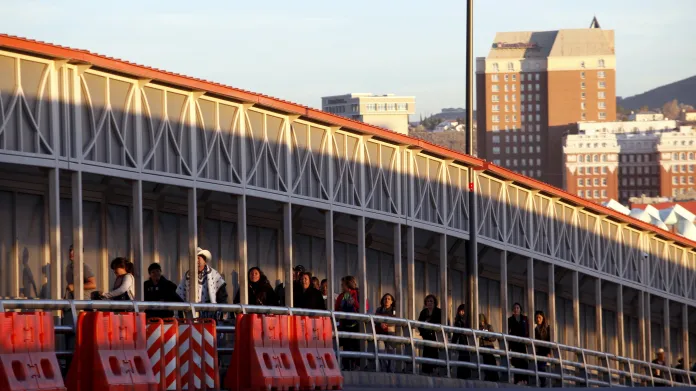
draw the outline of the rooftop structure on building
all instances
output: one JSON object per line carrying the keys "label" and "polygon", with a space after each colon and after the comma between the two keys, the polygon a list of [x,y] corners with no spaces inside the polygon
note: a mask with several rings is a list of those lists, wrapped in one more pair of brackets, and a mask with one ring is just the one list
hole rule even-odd
{"label": "rooftop structure on building", "polygon": [[563,158],[560,146],[568,129],[580,121],[615,122],[616,112],[614,31],[601,29],[598,20],[594,18],[589,29],[563,29],[551,31],[529,31],[497,33],[488,55],[477,59],[478,154],[488,160],[559,187],[563,186]]}
{"label": "rooftop structure on building", "polygon": [[664,120],[664,114],[650,111],[646,112],[641,112],[637,113],[633,112],[628,116],[629,121],[657,121]]}
{"label": "rooftop structure on building", "polygon": [[388,129],[401,134],[408,134],[408,130],[409,124],[408,119],[410,115],[415,113],[415,97],[411,96],[400,96],[393,94],[351,93],[347,94],[322,97],[322,110],[328,112]]}
{"label": "rooftop structure on building", "polygon": [[688,204],[675,203],[647,204],[632,204],[630,209],[618,202],[612,199],[604,203],[604,205],[616,211],[653,225],[661,229],[672,232],[692,240],[696,240],[696,202],[693,201]]}

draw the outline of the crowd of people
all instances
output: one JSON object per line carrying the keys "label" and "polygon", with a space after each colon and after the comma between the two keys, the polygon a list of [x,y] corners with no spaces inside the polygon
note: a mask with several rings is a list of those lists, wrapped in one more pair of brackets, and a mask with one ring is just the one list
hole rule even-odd
{"label": "crowd of people", "polygon": [[[346,276],[341,279],[341,292],[334,299],[329,297],[327,279],[321,280],[298,264],[293,270],[293,281],[289,289],[293,289],[294,307],[313,310],[327,310],[332,303],[334,311],[356,313],[360,311],[360,291],[355,276]],[[110,265],[115,277],[112,289],[107,292],[98,292],[94,273],[85,262],[83,269],[83,289],[92,291],[91,299],[118,300],[135,300],[134,264],[125,258],[117,256]],[[197,269],[198,289],[195,293],[195,303],[228,303],[227,285],[222,275],[211,266],[212,255],[210,251],[197,248]],[[153,262],[148,268],[149,279],[144,282],[145,301],[162,302],[183,302],[187,300],[190,289],[190,271],[186,272],[184,278],[177,284],[163,277],[161,265]],[[274,289],[269,280],[259,267],[252,267],[248,272],[248,304],[263,306],[285,306],[285,284],[280,284]],[[529,338],[529,320],[519,303],[514,303],[511,316],[507,320],[507,335]],[[442,314],[436,295],[428,294],[424,300],[424,306],[417,321],[437,325],[443,324]],[[534,316],[534,339],[550,342],[551,330],[543,311],[537,311]],[[389,293],[385,293],[374,313],[381,317],[398,317],[395,297]],[[69,252],[69,262],[66,268],[66,299],[74,299],[74,250],[71,245]],[[454,327],[470,329],[465,304],[460,304],[455,314]],[[341,319],[337,327],[340,332],[360,332],[358,320]],[[375,324],[375,333],[383,335],[396,335],[396,326],[388,322]],[[343,351],[359,351],[361,340],[344,338],[339,341]],[[344,357],[341,362],[344,370],[359,370],[360,358]],[[516,341],[508,341],[508,351],[528,354],[528,344]],[[488,332],[494,331],[486,315],[480,312],[476,329]],[[421,326],[418,330],[422,340],[437,341],[437,333],[432,329]],[[497,338],[490,336],[480,336],[478,342],[480,348],[494,349]],[[492,352],[481,352],[479,360],[482,364],[496,366],[498,361]],[[174,316],[174,312],[169,310],[146,310],[147,317],[169,318]],[[421,351],[424,358],[439,359],[440,349],[426,345]],[[464,345],[474,345],[465,334],[453,333],[450,343]],[[528,359],[513,357],[509,362],[515,368],[528,369]],[[552,357],[551,348],[535,345],[536,356]],[[518,385],[529,385],[529,376],[515,373],[513,382]],[[499,381],[498,371],[486,370],[482,372],[486,381]],[[202,312],[202,317],[224,320],[224,313],[218,311]],[[468,367],[458,367],[457,378],[468,379],[473,375]],[[437,366],[430,363],[423,363],[420,371],[424,374],[435,374]],[[392,360],[381,360],[380,365],[382,370],[392,373],[395,369]],[[472,362],[471,352],[459,350],[458,361]],[[654,364],[665,365],[665,351],[659,348]],[[392,354],[397,350],[394,343],[384,342],[383,353]],[[547,372],[549,364],[542,360],[536,360],[538,372]],[[651,375],[656,378],[666,378],[664,371],[654,368]],[[241,302],[240,291],[238,289],[233,300],[234,305]],[[684,361],[680,359],[675,369],[685,369]],[[540,377],[540,386],[546,387],[546,378]],[[681,383],[682,375],[675,375],[673,380]],[[696,371],[696,363],[690,370]],[[65,320],[73,318],[69,314]]]}

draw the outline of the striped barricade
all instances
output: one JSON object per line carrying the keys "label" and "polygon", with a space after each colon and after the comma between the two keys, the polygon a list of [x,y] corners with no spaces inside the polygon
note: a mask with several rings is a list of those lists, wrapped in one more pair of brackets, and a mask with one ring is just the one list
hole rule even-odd
{"label": "striped barricade", "polygon": [[178,323],[176,319],[164,319],[154,318],[149,320],[147,328],[147,350],[153,372],[160,382],[160,391],[181,391],[181,384],[179,366],[179,356],[178,351],[179,331]]}
{"label": "striped barricade", "polygon": [[147,328],[148,353],[153,371],[160,380],[160,391],[178,391],[193,390],[197,391],[220,390],[217,352],[216,345],[217,337],[215,320],[209,319],[181,320],[169,319],[152,319]]}

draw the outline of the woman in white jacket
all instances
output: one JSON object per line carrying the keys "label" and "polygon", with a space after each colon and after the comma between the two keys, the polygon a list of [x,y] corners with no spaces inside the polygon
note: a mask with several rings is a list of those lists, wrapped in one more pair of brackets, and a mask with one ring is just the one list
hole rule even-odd
{"label": "woman in white jacket", "polygon": [[135,296],[135,280],[133,274],[134,264],[123,257],[117,257],[111,261],[111,268],[116,276],[112,290],[101,295],[102,299],[109,300],[134,300]]}

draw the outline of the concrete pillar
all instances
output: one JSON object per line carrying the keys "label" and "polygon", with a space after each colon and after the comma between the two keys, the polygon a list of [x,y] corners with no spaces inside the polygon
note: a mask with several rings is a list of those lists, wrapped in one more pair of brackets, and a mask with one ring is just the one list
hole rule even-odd
{"label": "concrete pillar", "polygon": [[366,259],[366,235],[365,216],[359,216],[357,220],[358,226],[358,284],[360,291],[360,313],[366,313],[367,305],[367,282]]}
{"label": "concrete pillar", "polygon": [[415,232],[415,228],[412,226],[407,226],[407,244],[406,242],[407,250],[407,300],[408,304],[407,309],[407,319],[417,319],[417,316],[415,298],[415,240],[414,236]]}
{"label": "concrete pillar", "polygon": [[602,291],[602,280],[598,277],[595,281],[595,313],[596,311],[595,320],[595,330],[597,342],[597,350],[601,352],[605,352],[604,344],[603,321]]}
{"label": "concrete pillar", "polygon": [[83,231],[82,178],[82,174],[79,170],[71,173],[71,183],[73,236],[74,259],[73,263],[74,299],[79,300],[84,299],[84,244]]}
{"label": "concrete pillar", "polygon": [[689,330],[689,318],[688,311],[689,309],[687,304],[682,304],[682,326],[681,324],[682,332],[683,360],[685,364],[685,368],[690,369],[690,366],[686,367],[691,363],[690,351]]}
{"label": "concrete pillar", "polygon": [[663,349],[664,348],[666,352],[665,357],[667,367],[672,365],[672,361],[671,359],[675,352],[673,352],[671,348],[670,317],[670,306],[669,300],[665,298],[663,301],[663,321],[664,343]]}
{"label": "concrete pillar", "polygon": [[640,341],[643,343],[639,343],[639,351],[640,359],[644,361],[648,359],[649,348],[648,347],[648,332],[646,310],[646,293],[641,291],[638,294],[639,304],[638,302],[639,321],[639,325]]}
{"label": "concrete pillar", "polygon": [[624,357],[626,356],[625,341],[624,310],[623,287],[621,284],[617,284],[616,288],[617,292],[617,327],[616,350],[617,354]]}
{"label": "concrete pillar", "polygon": [[[508,295],[508,252],[504,250],[500,252],[500,318],[501,316],[500,332],[506,332],[507,316],[509,310]],[[471,326],[478,325],[478,321]],[[478,319],[478,314],[476,314],[476,319]]]}
{"label": "concrete pillar", "polygon": [[334,244],[334,230],[333,211],[330,210],[325,212],[325,249],[326,255],[327,277],[327,289],[328,293],[327,298],[327,310],[333,311],[334,307],[335,276],[335,267]]}
{"label": "concrete pillar", "polygon": [[646,360],[652,360],[654,355],[652,343],[652,315],[651,304],[652,298],[649,293],[645,293],[646,299],[645,298],[646,312],[646,341],[647,353]]}

